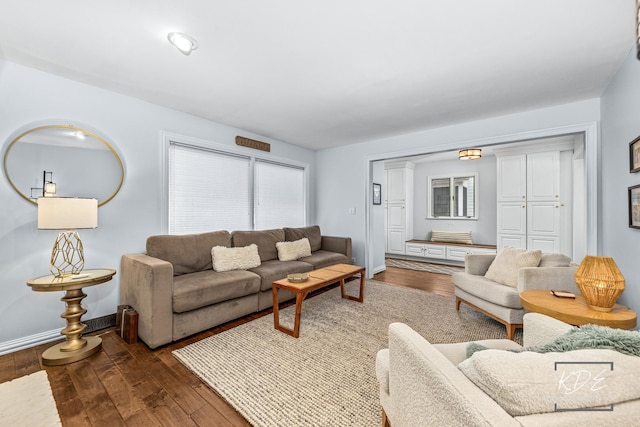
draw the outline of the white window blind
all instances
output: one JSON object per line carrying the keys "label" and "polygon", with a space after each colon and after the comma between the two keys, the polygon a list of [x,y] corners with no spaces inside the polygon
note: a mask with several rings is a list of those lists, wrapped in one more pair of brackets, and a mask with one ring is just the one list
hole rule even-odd
{"label": "white window blind", "polygon": [[197,233],[218,230],[248,230],[252,228],[251,219],[251,198],[250,171],[251,162],[249,157],[238,156],[196,146],[172,142],[169,147],[169,234],[180,234]]}
{"label": "white window blind", "polygon": [[304,169],[293,166],[256,160],[254,176],[254,202],[255,230],[288,227],[300,227],[305,225],[305,202],[304,179]]}

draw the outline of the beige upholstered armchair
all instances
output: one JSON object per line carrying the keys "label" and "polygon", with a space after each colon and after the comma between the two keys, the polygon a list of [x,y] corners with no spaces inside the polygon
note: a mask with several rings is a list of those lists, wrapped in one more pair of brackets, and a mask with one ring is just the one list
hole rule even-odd
{"label": "beige upholstered armchair", "polygon": [[524,310],[520,302],[519,294],[525,290],[540,289],[561,289],[580,294],[575,282],[576,265],[571,263],[569,257],[558,254],[542,254],[538,267],[524,267],[517,270],[517,282],[510,285],[499,283],[484,276],[497,255],[477,254],[467,254],[465,258],[465,271],[452,274],[452,280],[455,286],[456,306],[457,311],[462,302],[505,325],[508,338],[512,340],[516,329],[521,328]]}

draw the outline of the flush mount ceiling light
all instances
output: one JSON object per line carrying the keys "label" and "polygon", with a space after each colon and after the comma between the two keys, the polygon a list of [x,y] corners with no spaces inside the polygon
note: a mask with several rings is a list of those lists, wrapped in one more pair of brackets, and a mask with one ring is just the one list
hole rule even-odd
{"label": "flush mount ceiling light", "polygon": [[196,40],[192,37],[186,34],[177,32],[172,32],[167,35],[168,40],[182,53],[188,56],[194,50],[198,48],[198,44]]}
{"label": "flush mount ceiling light", "polygon": [[462,160],[473,160],[481,158],[481,149],[477,148],[472,148],[470,149],[464,149],[459,151],[459,159]]}

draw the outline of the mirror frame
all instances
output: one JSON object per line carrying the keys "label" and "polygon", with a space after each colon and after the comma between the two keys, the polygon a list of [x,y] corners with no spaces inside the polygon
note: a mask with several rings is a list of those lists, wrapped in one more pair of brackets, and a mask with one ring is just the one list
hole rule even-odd
{"label": "mirror frame", "polygon": [[8,145],[4,154],[3,165],[4,173],[12,188],[23,198],[37,207],[37,200],[35,200],[23,193],[15,184],[12,180],[8,172],[8,157],[14,145],[24,136],[37,131],[50,128],[67,129],[84,133],[91,136],[106,146],[116,159],[120,169],[120,179],[116,188],[112,194],[98,203],[98,207],[102,206],[114,198],[120,190],[123,184],[124,178],[124,166],[120,157],[111,144],[95,133],[91,131],[72,125],[46,125],[35,127],[21,133],[11,141],[12,142]]}

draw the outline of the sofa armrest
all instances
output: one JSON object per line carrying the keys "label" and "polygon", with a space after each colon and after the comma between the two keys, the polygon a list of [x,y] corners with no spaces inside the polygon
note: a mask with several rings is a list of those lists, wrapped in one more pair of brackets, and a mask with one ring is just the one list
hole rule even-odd
{"label": "sofa armrest", "polygon": [[477,387],[454,365],[429,342],[404,323],[392,323],[389,327],[389,391],[391,407],[385,409],[393,427],[437,425],[458,426],[485,426],[489,425],[512,426],[520,425],[512,418],[494,401]]}
{"label": "sofa armrest", "polygon": [[352,241],[350,237],[343,237],[325,236],[321,236],[321,249],[324,250],[343,254],[348,258],[350,263],[352,259]]}
{"label": "sofa armrest", "polygon": [[172,342],[173,338],[173,312],[172,308],[173,286],[173,266],[169,262],[143,254],[126,254],[121,257],[120,300],[121,304],[131,305],[138,313],[138,336],[152,349],[164,344]]}
{"label": "sofa armrest", "polygon": [[484,276],[496,256],[495,254],[473,254],[467,253],[465,256],[465,272],[474,275]]}
{"label": "sofa armrest", "polygon": [[523,320],[523,347],[535,347],[547,344],[562,335],[573,329],[573,326],[561,321],[542,314],[530,312],[525,314]]}
{"label": "sofa armrest", "polygon": [[552,289],[565,290],[578,294],[580,293],[575,282],[575,274],[577,270],[577,266],[570,266],[566,267],[526,267],[519,269],[518,276],[518,292],[522,292],[526,290],[554,290]]}

